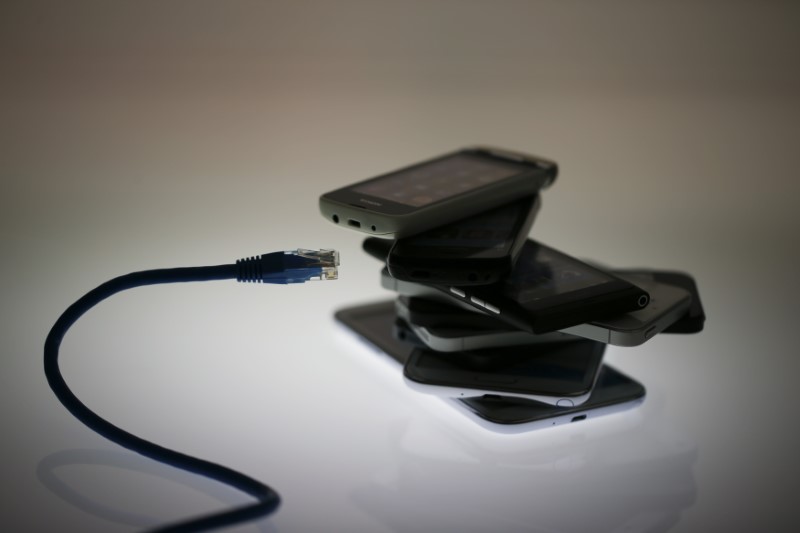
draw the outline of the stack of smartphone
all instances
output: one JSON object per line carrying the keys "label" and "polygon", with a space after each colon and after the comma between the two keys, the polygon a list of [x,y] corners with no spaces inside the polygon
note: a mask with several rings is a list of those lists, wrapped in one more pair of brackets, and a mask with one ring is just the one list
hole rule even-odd
{"label": "stack of smartphone", "polygon": [[[320,202],[323,215],[338,224],[392,239],[367,237],[363,249],[386,264],[381,273],[381,286],[397,293],[396,299],[368,308],[352,308],[336,314],[339,319],[402,362],[406,383],[417,391],[458,399],[460,404],[487,421],[511,424],[548,420],[548,424],[586,419],[589,413],[608,412],[612,406],[626,405],[645,396],[643,386],[602,363],[606,345],[637,346],[659,333],[690,333],[702,330],[704,315],[693,279],[684,273],[643,270],[610,271],[577,259],[527,237],[541,205],[540,190],[554,182],[558,169],[553,162],[522,154],[489,148],[473,148],[446,155],[323,195]],[[365,328],[363,312],[368,312],[371,326]],[[391,330],[392,342],[375,337],[386,336]]]}

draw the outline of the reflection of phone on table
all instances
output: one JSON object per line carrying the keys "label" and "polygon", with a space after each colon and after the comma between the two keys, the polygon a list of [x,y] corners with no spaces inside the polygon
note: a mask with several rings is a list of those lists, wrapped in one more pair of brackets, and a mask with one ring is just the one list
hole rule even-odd
{"label": "reflection of phone on table", "polygon": [[[524,399],[502,397],[494,395],[480,398],[446,400],[469,411],[472,418],[484,427],[494,431],[513,432],[584,420],[626,409],[642,401],[645,391],[641,384],[604,365],[601,371],[592,395],[586,403],[578,407],[558,407]],[[355,306],[336,311],[335,318],[367,343],[377,348],[394,362],[394,366],[399,373],[415,347],[393,338],[392,328],[395,317],[393,300],[376,303]],[[608,371],[612,371],[611,378],[604,378]]]}
{"label": "reflection of phone on table", "polygon": [[401,280],[458,285],[487,284],[497,282],[510,271],[527,237],[541,203],[539,195],[534,195],[428,231],[411,237],[395,240],[386,260],[388,269],[392,276]]}
{"label": "reflection of phone on table", "polygon": [[525,154],[487,147],[468,148],[332,191],[321,196],[319,204],[323,216],[337,224],[367,233],[393,238],[406,237],[474,215],[523,197],[533,195],[553,182],[557,174],[557,165],[550,161]]}

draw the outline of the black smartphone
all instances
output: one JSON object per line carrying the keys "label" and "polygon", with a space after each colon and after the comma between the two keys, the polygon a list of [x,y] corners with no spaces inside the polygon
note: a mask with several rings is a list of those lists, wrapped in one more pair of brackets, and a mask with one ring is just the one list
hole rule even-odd
{"label": "black smartphone", "polygon": [[395,240],[385,263],[391,275],[400,280],[459,285],[493,284],[509,273],[525,241],[542,202],[537,194],[425,232],[411,237]]}
{"label": "black smartphone", "polygon": [[656,282],[681,288],[691,294],[691,304],[685,314],[671,325],[663,330],[662,333],[685,334],[697,333],[703,330],[706,317],[696,282],[692,276],[684,272],[647,269],[614,269],[615,273],[648,279]]}
{"label": "black smartphone", "polygon": [[[396,301],[397,314],[406,320],[417,335],[433,349],[440,351],[454,351],[515,344],[527,344],[574,338],[584,338],[619,346],[638,346],[682,320],[689,310],[692,300],[692,294],[681,287],[655,281],[653,277],[612,271],[616,275],[648,292],[651,302],[644,308],[544,334],[530,334],[477,311],[453,306],[440,302],[428,300],[423,296],[399,296]],[[399,290],[407,290],[402,285]]]}
{"label": "black smartphone", "polygon": [[[459,406],[459,410],[471,412],[476,421],[484,421],[483,427],[516,427],[522,430],[529,430],[561,424],[581,421],[629,408],[641,402],[645,395],[645,389],[641,384],[608,366],[603,364],[591,396],[583,405],[574,407],[559,407],[530,400],[492,395],[452,400],[454,406]],[[393,336],[392,329],[396,317],[392,299],[374,303],[358,305],[338,310],[334,315],[337,321],[357,335],[361,340],[374,347],[390,361],[399,373],[415,349],[413,345],[397,339]]]}
{"label": "black smartphone", "polygon": [[326,193],[320,197],[319,205],[322,215],[333,222],[355,230],[390,238],[407,237],[493,208],[536,193],[552,184],[557,175],[557,166],[554,162],[531,155],[489,147],[472,147],[454,152]]}
{"label": "black smartphone", "polygon": [[512,271],[503,281],[492,285],[476,286],[452,286],[433,284],[416,284],[435,289],[440,297],[444,296],[459,304],[465,304],[506,322],[521,330],[539,334],[566,328],[644,308],[649,302],[648,292],[631,283],[540,243],[529,239],[525,243]]}

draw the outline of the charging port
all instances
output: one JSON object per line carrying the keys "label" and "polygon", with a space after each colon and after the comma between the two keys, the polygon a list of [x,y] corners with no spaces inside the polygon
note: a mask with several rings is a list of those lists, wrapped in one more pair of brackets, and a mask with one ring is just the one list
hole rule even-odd
{"label": "charging port", "polygon": [[361,227],[361,223],[359,221],[352,219],[348,219],[348,225],[356,228],[360,228]]}
{"label": "charging port", "polygon": [[571,421],[572,422],[576,422],[584,420],[587,418],[587,415],[583,414],[584,415],[579,415],[572,418]]}

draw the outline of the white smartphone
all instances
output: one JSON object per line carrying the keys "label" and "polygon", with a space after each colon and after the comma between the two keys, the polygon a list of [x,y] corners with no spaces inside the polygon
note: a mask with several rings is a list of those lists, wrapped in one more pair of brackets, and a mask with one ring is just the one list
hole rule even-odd
{"label": "white smartphone", "polygon": [[451,400],[456,408],[485,428],[496,432],[513,433],[569,424],[625,411],[636,407],[644,403],[645,389],[643,385],[608,365],[603,365],[590,397],[585,403],[574,407],[561,408],[525,400],[493,396],[486,396]]}
{"label": "white smartphone", "polygon": [[490,147],[471,147],[454,152],[326,193],[320,197],[319,206],[323,216],[334,223],[355,230],[383,237],[400,238],[411,236],[491,209],[523,197],[533,195],[552,184],[557,175],[557,166],[554,162],[531,155]]}

